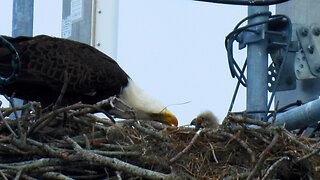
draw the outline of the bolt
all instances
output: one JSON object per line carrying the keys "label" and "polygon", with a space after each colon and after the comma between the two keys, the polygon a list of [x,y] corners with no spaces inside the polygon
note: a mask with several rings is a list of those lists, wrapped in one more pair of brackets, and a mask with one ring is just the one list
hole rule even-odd
{"label": "bolt", "polygon": [[304,28],[301,28],[300,32],[302,36],[307,36],[308,34],[308,28],[302,27]]}
{"label": "bolt", "polygon": [[318,27],[314,27],[313,29],[313,33],[315,36],[319,36],[320,34],[320,28]]}
{"label": "bolt", "polygon": [[96,45],[99,46],[102,44],[99,42],[98,41]]}
{"label": "bolt", "polygon": [[101,14],[103,12],[100,10],[98,10],[98,13]]}
{"label": "bolt", "polygon": [[313,55],[314,50],[314,46],[312,45],[308,45],[307,49],[311,55],[312,53]]}

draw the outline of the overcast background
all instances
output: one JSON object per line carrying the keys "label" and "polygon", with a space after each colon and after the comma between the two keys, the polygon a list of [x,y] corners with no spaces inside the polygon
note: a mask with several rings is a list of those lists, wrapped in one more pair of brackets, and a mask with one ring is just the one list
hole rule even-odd
{"label": "overcast background", "polygon": [[[236,82],[230,75],[224,45],[224,38],[242,18],[247,16],[247,6],[240,6],[216,4],[186,0],[120,0],[119,11],[118,50],[117,60],[121,66],[141,88],[162,101],[178,117],[180,125],[187,124],[202,111],[211,110],[221,121],[227,112]],[[62,5],[62,0],[34,0],[35,7],[34,14],[34,35],[43,34],[60,37],[61,33]],[[11,35],[12,17],[12,0],[5,0],[0,3],[2,11],[0,11],[0,34]],[[245,91],[243,87],[238,96],[234,111],[241,111],[245,109]],[[235,54],[241,65],[245,56],[245,51]],[[185,102],[189,103],[177,105]]]}

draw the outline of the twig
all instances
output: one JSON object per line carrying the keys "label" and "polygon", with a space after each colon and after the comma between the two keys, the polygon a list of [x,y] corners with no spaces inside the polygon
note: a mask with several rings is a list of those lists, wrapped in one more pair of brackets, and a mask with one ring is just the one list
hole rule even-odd
{"label": "twig", "polygon": [[117,157],[124,156],[140,156],[141,154],[140,152],[134,151],[109,151],[93,150],[89,150],[92,152],[97,154],[111,157],[114,157],[119,156]]}
{"label": "twig", "polygon": [[83,124],[84,125],[98,129],[104,130],[108,130],[108,127],[105,127],[105,126],[94,123],[91,123],[80,118],[76,117],[73,116],[71,119],[72,121]]}
{"label": "twig", "polygon": [[13,96],[14,98],[15,93],[14,92],[10,98],[6,95],[4,97],[7,99],[14,110],[15,111],[13,111],[17,121],[18,132],[20,137],[24,136],[23,135],[21,121],[19,119],[17,111],[16,112]]}
{"label": "twig", "polygon": [[19,137],[17,135],[12,129],[5,118],[4,117],[1,111],[0,114],[0,118],[4,123],[5,125],[12,134],[16,137]]}
{"label": "twig", "polygon": [[19,180],[22,173],[23,169],[19,169],[18,172],[17,172],[15,177],[14,180]]}
{"label": "twig", "polygon": [[120,117],[130,119],[136,119],[137,115],[136,116],[136,111],[128,104],[122,100],[118,98],[115,96],[108,98],[110,99],[109,104],[112,108],[110,111],[111,112],[117,117]]}
{"label": "twig", "polygon": [[77,116],[85,114],[101,112],[107,116],[114,124],[115,122],[114,118],[110,115],[110,113],[104,110],[106,106],[110,106],[110,98],[107,99],[99,102],[94,105],[87,105],[88,107],[78,110],[71,114]]}
{"label": "twig", "polygon": [[84,117],[86,117],[90,118],[91,121],[95,123],[95,122],[99,122],[104,124],[110,126],[114,125],[114,122],[111,120],[106,118],[102,118],[92,114],[85,114]]}
{"label": "twig", "polygon": [[255,155],[255,154],[251,149],[245,142],[235,135],[225,132],[221,132],[220,134],[234,139],[245,149],[246,149],[249,154],[251,158],[251,162],[254,163],[256,162]]}
{"label": "twig", "polygon": [[14,152],[18,154],[27,155],[30,153],[22,151],[21,150],[16,148],[17,147],[10,145],[12,144],[0,144],[0,149],[3,150],[10,152]]}
{"label": "twig", "polygon": [[61,164],[65,163],[63,162],[65,161],[57,158],[43,158],[41,159],[33,160],[29,161],[25,161],[14,163],[0,164],[0,168],[9,169],[13,169],[18,170],[22,169],[26,171],[31,170],[38,167],[45,166]]}
{"label": "twig", "polygon": [[0,173],[2,177],[4,180],[8,180],[6,176],[5,175],[1,169],[0,172]]}
{"label": "twig", "polygon": [[271,143],[267,146],[265,150],[261,153],[260,158],[251,172],[247,178],[247,180],[251,180],[255,175],[257,171],[258,171],[260,167],[263,163],[267,155],[275,144],[276,144],[279,138],[279,134],[275,132],[274,135],[274,136]]}
{"label": "twig", "polygon": [[272,171],[278,167],[282,161],[286,160],[290,160],[290,158],[286,156],[284,157],[282,157],[279,159],[274,163],[270,166],[264,175],[261,180],[265,180],[269,179],[269,175],[270,176]]}
{"label": "twig", "polygon": [[85,104],[76,104],[69,106],[58,109],[55,110],[42,116],[40,119],[38,119],[36,123],[31,126],[27,133],[27,137],[31,135],[36,129],[38,130],[42,128],[48,123],[48,119],[53,117],[60,113],[65,112],[72,109],[90,108],[94,108],[94,106],[93,105]]}
{"label": "twig", "polygon": [[27,142],[33,145],[38,147],[43,151],[47,152],[50,156],[54,157],[58,157],[59,158],[63,157],[63,154],[67,152],[66,151],[65,149],[61,149],[56,147],[54,148],[50,146],[47,144],[38,142],[34,140],[27,138]]}
{"label": "twig", "polygon": [[84,159],[90,162],[94,162],[104,166],[108,166],[115,169],[126,172],[130,174],[136,175],[142,177],[142,178],[157,179],[161,180],[166,179],[172,179],[176,178],[180,179],[179,177],[175,176],[176,175],[172,173],[170,174],[165,174],[153,171],[146,169],[127,163],[115,158],[111,158],[99,155],[89,151],[85,150],[84,150],[74,141],[70,138],[66,136],[66,141],[72,145],[74,149],[77,153],[75,156],[82,160]]}
{"label": "twig", "polygon": [[320,152],[320,148],[319,148],[315,150],[314,150],[310,153],[306,155],[305,155],[302,157],[301,157],[294,161],[296,163],[300,162],[309,158],[313,156],[318,154]]}
{"label": "twig", "polygon": [[69,82],[69,78],[68,73],[65,69],[64,74],[64,82],[58,98],[57,99],[53,107],[53,109],[57,109],[55,108],[58,107],[61,103],[67,89],[68,84]]}
{"label": "twig", "polygon": [[119,171],[116,171],[116,175],[118,179],[118,180],[122,180],[122,179],[121,175]]}
{"label": "twig", "polygon": [[204,129],[200,129],[200,130],[196,132],[196,133],[193,137],[189,144],[180,152],[177,155],[170,159],[170,163],[172,163],[179,159],[183,154],[187,153],[194,144],[198,138],[201,133]]}
{"label": "twig", "polygon": [[97,111],[102,113],[108,117],[113,123],[117,123],[116,122],[113,117],[109,114],[110,113],[106,111],[102,108],[96,105],[92,105],[92,107],[91,108],[96,110]]}
{"label": "twig", "polygon": [[12,108],[16,119],[20,118],[18,116],[18,114],[15,107],[14,101],[13,97],[14,98],[15,93],[14,93],[10,96],[12,97],[7,97],[9,96],[5,95],[4,96],[6,99],[10,104]]}
{"label": "twig", "polygon": [[87,136],[85,135],[87,134],[83,134],[83,137],[85,141],[85,146],[87,150],[90,150],[91,148],[90,142]]}
{"label": "twig", "polygon": [[301,142],[290,133],[289,131],[282,127],[279,127],[275,129],[281,128],[280,129],[280,130],[282,133],[282,135],[284,135],[292,142],[301,148],[307,151],[307,152],[311,152],[314,150]]}
{"label": "twig", "polygon": [[256,120],[246,117],[230,116],[229,115],[228,119],[235,122],[239,123],[243,123],[256,125],[264,127],[268,126],[272,123],[267,122],[263,122],[263,121]]}
{"label": "twig", "polygon": [[[121,99],[120,99],[115,96],[110,98],[110,103],[111,107],[119,111],[124,112],[128,112],[129,109],[129,112],[134,112],[133,108],[128,104]],[[119,103],[121,103],[119,104],[125,108],[126,109],[123,109],[120,107],[114,104]],[[135,115],[134,116],[135,118]]]}
{"label": "twig", "polygon": [[3,112],[3,116],[7,116],[9,115],[16,110],[24,110],[29,108],[35,111],[35,110],[40,109],[40,105],[41,106],[39,102],[30,102],[26,104],[21,106],[15,106],[14,108],[12,107],[0,108],[1,111],[5,111]]}
{"label": "twig", "polygon": [[215,153],[212,143],[209,143],[212,153],[214,159],[216,163],[219,163],[219,161],[218,161],[216,156]]}
{"label": "twig", "polygon": [[98,143],[94,145],[100,147],[107,149],[108,150],[122,150],[122,151],[126,150],[130,150],[135,149],[139,147],[139,145],[124,145],[108,144]]}
{"label": "twig", "polygon": [[147,134],[160,140],[168,142],[169,140],[170,142],[170,137],[168,135],[162,134],[150,128],[145,128],[141,126],[141,125],[136,122],[133,123],[133,124],[135,128],[141,132]]}
{"label": "twig", "polygon": [[60,173],[54,172],[47,172],[42,175],[43,177],[43,178],[49,179],[62,180],[73,180],[73,179]]}
{"label": "twig", "polygon": [[[271,142],[265,138],[263,137],[263,133],[255,131],[247,131],[250,133],[258,138],[259,138],[264,142],[268,144],[272,143]],[[260,130],[262,130],[261,128]]]}
{"label": "twig", "polygon": [[229,176],[222,179],[224,180],[234,180],[245,179],[243,178],[248,177],[249,173],[248,172],[244,172],[244,173],[237,174],[236,176]]}

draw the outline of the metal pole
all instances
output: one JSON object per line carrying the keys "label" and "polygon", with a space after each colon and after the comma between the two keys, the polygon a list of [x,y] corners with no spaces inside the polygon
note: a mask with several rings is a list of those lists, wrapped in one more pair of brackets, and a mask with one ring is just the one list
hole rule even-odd
{"label": "metal pole", "polygon": [[[267,42],[264,36],[265,31],[267,27],[264,23],[263,25],[256,26],[252,28],[255,32],[255,36],[261,36],[260,40],[254,42],[248,43],[247,50],[247,67],[248,65],[247,72],[247,112],[249,112],[249,116],[254,119],[260,120],[264,120],[265,112],[267,110],[267,106],[268,70]],[[268,6],[248,6],[248,16],[258,13],[268,12]],[[258,16],[249,20],[248,25],[259,22],[267,20],[269,16]],[[250,112],[258,112],[251,114]],[[252,33],[251,31],[246,33]]]}
{"label": "metal pole", "polygon": [[[13,37],[22,36],[32,36],[33,34],[33,18],[34,4],[34,0],[13,0],[13,7],[12,26],[12,35]],[[26,103],[26,101],[20,99],[14,98],[15,104],[16,105],[22,105]],[[21,115],[21,111],[17,111],[19,112],[17,113]],[[13,116],[13,114],[10,115]]]}
{"label": "metal pole", "polygon": [[33,16],[34,4],[34,0],[13,0],[13,5],[12,34],[13,37],[25,35],[23,36],[32,36],[33,32]]}
{"label": "metal pole", "polygon": [[[316,100],[312,101],[305,104],[299,107],[294,108],[286,112],[278,114],[276,117],[276,121],[273,124],[273,126],[280,126],[284,125],[286,129],[291,130],[297,129],[299,128],[303,128],[311,124],[317,123],[319,119],[320,115],[320,110],[319,112],[320,106],[320,98]],[[272,116],[269,120],[270,121],[272,120]]]}
{"label": "metal pole", "polygon": [[117,59],[117,52],[118,32],[118,28],[119,0],[107,0],[109,1],[101,0],[95,0],[94,3],[93,18],[92,29],[91,33],[92,43],[91,45],[103,52],[114,59]]}

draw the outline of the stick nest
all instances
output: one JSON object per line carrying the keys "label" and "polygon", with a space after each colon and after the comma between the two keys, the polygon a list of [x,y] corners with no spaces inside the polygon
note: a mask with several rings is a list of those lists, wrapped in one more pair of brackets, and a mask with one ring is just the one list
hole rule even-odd
{"label": "stick nest", "polygon": [[[101,104],[93,105],[78,104],[50,111],[42,112],[38,103],[33,102],[21,107],[7,108],[2,108],[0,116],[0,175],[2,179],[320,179],[320,152],[319,140],[316,134],[311,138],[306,138],[299,136],[280,127],[271,127],[266,123],[260,123],[251,119],[228,116],[218,129],[206,128],[197,131],[192,127],[170,127],[156,122],[148,121],[125,120],[114,123],[109,119],[97,117],[91,113],[101,109]],[[17,113],[18,109],[23,110],[23,115],[11,119],[8,114]],[[259,128],[251,128],[248,124],[256,124]]]}

